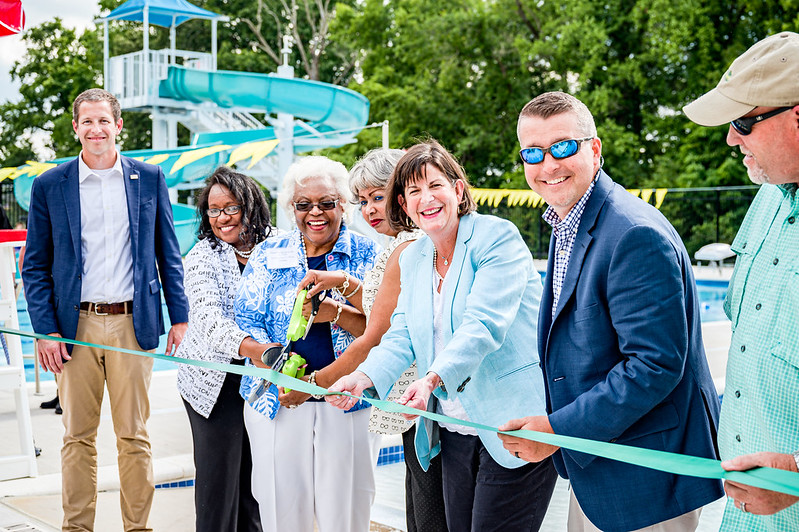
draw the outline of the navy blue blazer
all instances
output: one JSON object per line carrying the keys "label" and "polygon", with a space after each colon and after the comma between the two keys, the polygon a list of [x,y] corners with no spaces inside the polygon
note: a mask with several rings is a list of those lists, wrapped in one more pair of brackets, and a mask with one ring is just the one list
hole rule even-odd
{"label": "navy blue blazer", "polygon": [[[557,308],[552,317],[552,282],[554,243],[552,238],[539,320],[539,348],[545,381],[549,419],[554,433],[715,459],[719,404],[707,363],[702,341],[698,298],[689,257],[677,232],[658,210],[636,198],[601,172],[582,216]],[[599,528],[608,532],[633,530],[682,515],[723,496],[721,481],[673,475],[561,448],[553,457],[558,474],[571,480],[573,491],[587,517]]]}
{"label": "navy blue blazer", "polygon": [[[60,333],[63,337],[74,339],[77,329],[81,291],[83,261],[81,253],[79,175],[77,158],[44,173],[35,179],[32,185],[25,256],[22,274],[30,317],[34,331],[41,334]],[[165,332],[161,306],[161,282],[172,323],[188,322],[188,304],[183,287],[183,268],[178,242],[175,234],[171,206],[163,173],[159,167],[121,156],[129,216],[134,279],[133,320],[136,337],[141,348],[147,350],[156,348],[161,334]]]}

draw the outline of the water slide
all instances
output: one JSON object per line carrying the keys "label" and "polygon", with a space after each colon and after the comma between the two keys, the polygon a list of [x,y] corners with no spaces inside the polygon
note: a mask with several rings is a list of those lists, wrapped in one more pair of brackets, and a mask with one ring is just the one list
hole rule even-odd
{"label": "water slide", "polygon": [[[349,143],[367,123],[370,103],[363,95],[346,88],[316,81],[283,78],[270,74],[228,71],[206,71],[170,65],[166,79],[160,81],[158,94],[161,99],[210,105],[209,110],[245,110],[270,114],[285,113],[303,121],[294,127],[294,152],[299,153],[327,147],[337,147]],[[279,141],[273,127],[258,129],[197,133],[190,145],[173,149],[124,151],[123,154],[162,167],[169,187],[204,180],[218,165],[250,162],[250,166],[262,158],[271,154]],[[173,203],[176,230],[183,254],[187,253],[195,242],[197,224],[195,207]],[[27,210],[30,202],[30,189],[33,179],[48,168],[72,158],[68,157],[41,164],[30,164],[16,170],[15,181],[15,196],[20,205]]]}

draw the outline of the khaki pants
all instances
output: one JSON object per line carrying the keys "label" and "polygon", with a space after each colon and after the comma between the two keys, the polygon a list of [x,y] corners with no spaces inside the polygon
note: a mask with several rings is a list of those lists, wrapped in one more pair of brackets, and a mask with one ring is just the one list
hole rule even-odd
{"label": "khaki pants", "polygon": [[[97,494],[97,461],[96,438],[100,417],[104,388],[107,383],[113,425],[117,440],[121,511],[125,532],[148,531],[147,522],[154,494],[151,450],[146,424],[150,411],[148,392],[153,363],[151,358],[81,346],[74,346],[71,360],[66,363],[58,383],[65,432],[62,453],[62,499],[64,514],[63,531],[93,531]],[[114,315],[100,316],[84,311],[80,311],[76,340],[131,349],[140,349],[134,332],[132,315]]]}
{"label": "khaki pants", "polygon": [[[644,528],[639,529],[633,532],[693,532],[697,529],[702,507],[682,515]],[[584,514],[574,494],[573,490],[570,489],[570,503],[569,507],[567,528],[568,532],[601,532]]]}

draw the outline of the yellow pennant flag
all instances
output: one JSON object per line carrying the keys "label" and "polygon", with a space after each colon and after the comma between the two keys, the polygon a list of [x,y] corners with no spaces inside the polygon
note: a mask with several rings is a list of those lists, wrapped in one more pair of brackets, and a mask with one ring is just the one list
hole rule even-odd
{"label": "yellow pennant flag", "polygon": [[39,175],[52,168],[58,165],[54,163],[42,163],[35,161],[26,161],[27,166],[18,167],[16,172],[10,175],[9,178],[13,180],[20,176],[27,174],[34,177]]}
{"label": "yellow pennant flag", "polygon": [[217,145],[185,152],[181,155],[172,167],[169,174],[173,174],[184,167],[209,155],[230,149],[232,147],[228,145]]}
{"label": "yellow pennant flag", "polygon": [[661,206],[666,195],[668,191],[668,189],[664,188],[660,188],[655,190],[655,207],[659,210]]}
{"label": "yellow pennant flag", "polygon": [[280,142],[276,139],[262,141],[250,142],[242,145],[233,150],[227,163],[228,166],[232,166],[237,163],[248,158],[252,160],[246,169],[250,169],[262,159],[271,153]]}
{"label": "yellow pennant flag", "polygon": [[11,177],[17,171],[17,167],[3,167],[5,168],[0,168],[0,181],[2,181],[6,179]]}
{"label": "yellow pennant flag", "polygon": [[167,160],[170,156],[170,154],[159,154],[151,157],[144,162],[146,162],[150,164],[157,165],[161,164],[162,163]]}

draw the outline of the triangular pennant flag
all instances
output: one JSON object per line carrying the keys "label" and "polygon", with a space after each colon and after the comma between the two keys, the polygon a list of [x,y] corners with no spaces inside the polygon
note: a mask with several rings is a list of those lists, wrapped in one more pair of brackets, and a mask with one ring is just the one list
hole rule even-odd
{"label": "triangular pennant flag", "polygon": [[189,151],[183,153],[172,167],[169,174],[173,174],[184,167],[209,155],[230,149],[232,147],[228,145],[215,145],[217,146],[212,146]]}

